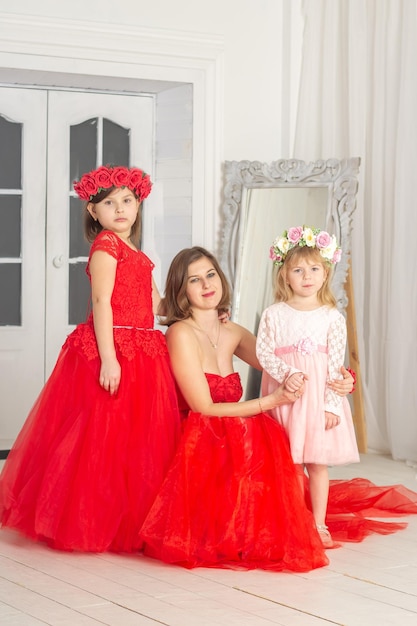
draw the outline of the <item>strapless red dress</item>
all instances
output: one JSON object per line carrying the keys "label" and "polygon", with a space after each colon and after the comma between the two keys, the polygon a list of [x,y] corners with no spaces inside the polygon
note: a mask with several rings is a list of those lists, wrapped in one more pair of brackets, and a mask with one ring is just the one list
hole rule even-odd
{"label": "strapless red dress", "polygon": [[[174,563],[189,568],[200,566],[212,567],[257,568],[273,570],[307,571],[329,563],[317,535],[309,505],[308,485],[306,480],[304,497],[297,481],[286,435],[281,426],[268,415],[259,414],[249,418],[207,416],[190,411],[184,423],[183,437],[169,472],[141,530],[140,536],[144,543],[144,553],[168,563]],[[406,527],[406,523],[374,519],[417,513],[417,494],[400,485],[379,487],[364,478],[349,480],[332,480],[330,486],[327,523],[334,539],[340,541],[361,541],[370,533],[389,534]],[[217,375],[206,374],[213,402],[238,402],[242,393],[239,375],[235,373],[223,378]]]}
{"label": "strapless red dress", "polygon": [[368,535],[376,533],[384,535],[394,533],[407,527],[407,522],[385,521],[380,518],[404,516],[417,514],[417,493],[408,489],[402,485],[377,486],[367,479],[361,478],[357,478],[350,480],[330,480],[329,498],[326,522],[334,540],[352,542],[360,542]]}
{"label": "strapless red dress", "polygon": [[[269,416],[262,413],[249,418],[231,417],[211,417],[190,411],[186,420],[182,439],[169,472],[140,532],[145,554],[169,563],[175,563],[190,568],[198,566],[257,568],[276,570],[306,571],[329,564],[311,514],[306,508],[290,454],[286,436],[281,426]],[[211,374],[206,374],[214,402],[237,402],[243,394],[238,374],[234,373],[224,378]]]}

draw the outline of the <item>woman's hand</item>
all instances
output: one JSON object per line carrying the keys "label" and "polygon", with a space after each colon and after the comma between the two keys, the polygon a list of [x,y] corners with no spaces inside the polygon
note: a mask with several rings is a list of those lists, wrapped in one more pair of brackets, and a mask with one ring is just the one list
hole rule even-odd
{"label": "woman's hand", "polygon": [[344,396],[352,392],[354,388],[354,378],[346,368],[343,365],[340,370],[343,377],[343,379],[336,380],[332,380],[328,382],[328,387],[340,396]]}
{"label": "woman's hand", "polygon": [[267,399],[269,401],[273,404],[270,408],[272,408],[286,404],[291,404],[295,402],[300,396],[298,391],[293,392],[284,387],[284,385],[280,385],[270,394],[262,399],[262,407]]}

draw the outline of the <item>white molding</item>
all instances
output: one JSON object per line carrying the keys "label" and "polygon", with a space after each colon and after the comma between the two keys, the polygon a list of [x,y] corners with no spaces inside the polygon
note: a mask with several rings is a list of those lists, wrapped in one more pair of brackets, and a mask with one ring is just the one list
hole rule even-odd
{"label": "white molding", "polygon": [[218,35],[120,24],[66,20],[0,12],[0,82],[33,85],[55,85],[74,88],[104,88],[134,91],[156,91],[185,82],[193,85],[193,216],[192,241],[215,249],[215,212],[219,205],[221,182],[223,94],[223,68],[224,38]]}
{"label": "white molding", "polygon": [[186,31],[154,28],[111,23],[82,21],[4,13],[0,13],[0,48],[10,52],[37,55],[57,56],[54,52],[63,53],[65,50],[70,58],[97,59],[114,59],[115,50],[131,59],[139,53],[150,56],[153,65],[167,65],[166,60],[169,59],[171,67],[188,67],[192,64],[199,68],[204,61],[211,63],[214,57],[223,52],[224,46],[223,37],[204,33],[193,33]]}

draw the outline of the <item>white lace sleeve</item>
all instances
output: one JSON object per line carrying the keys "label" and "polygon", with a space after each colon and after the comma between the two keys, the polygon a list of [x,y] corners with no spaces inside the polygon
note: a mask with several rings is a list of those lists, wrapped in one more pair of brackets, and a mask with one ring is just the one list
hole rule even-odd
{"label": "white lace sleeve", "polygon": [[[345,319],[340,313],[329,326],[328,339],[328,380],[337,379],[341,379],[340,367],[344,364],[346,345],[346,338],[347,332]],[[327,387],[325,393],[325,410],[340,416],[342,412],[341,407],[343,398]]]}
{"label": "white lace sleeve", "polygon": [[288,376],[300,371],[287,365],[282,359],[275,355],[274,351],[277,346],[276,331],[275,324],[276,320],[270,310],[266,309],[263,313],[260,322],[258,330],[256,346],[256,355],[262,367],[270,376],[281,384]]}

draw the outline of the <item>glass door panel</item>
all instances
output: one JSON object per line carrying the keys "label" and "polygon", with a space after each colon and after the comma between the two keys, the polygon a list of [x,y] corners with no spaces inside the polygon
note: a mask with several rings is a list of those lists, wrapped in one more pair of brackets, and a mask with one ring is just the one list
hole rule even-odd
{"label": "glass door panel", "polygon": [[69,231],[70,243],[69,249],[68,300],[68,325],[75,325],[84,321],[89,312],[90,290],[89,282],[85,272],[90,245],[85,241],[83,234],[83,220],[79,199],[71,197],[72,189],[72,182],[79,179],[82,174],[95,168],[101,164],[130,165],[130,130],[103,117],[98,117],[70,127],[70,185],[69,189],[70,199]]}
{"label": "glass door panel", "polygon": [[46,338],[47,372],[53,368],[59,349],[66,337],[76,324],[85,320],[89,311],[90,290],[85,271],[90,246],[83,239],[83,219],[84,203],[79,200],[73,190],[73,181],[79,179],[80,175],[102,164],[136,165],[153,174],[154,99],[148,96],[123,96],[62,91],[49,93],[48,145],[49,163],[48,168],[47,249]]}
{"label": "glass door panel", "polygon": [[45,191],[46,169],[46,92],[9,88],[0,88],[0,325],[0,449],[8,449],[19,431],[44,381],[45,247]]}
{"label": "glass door panel", "polygon": [[23,124],[9,119],[0,114],[0,222],[2,226],[0,230],[0,292],[2,296],[0,300],[0,326],[21,326],[21,222],[22,186],[21,173]]}

